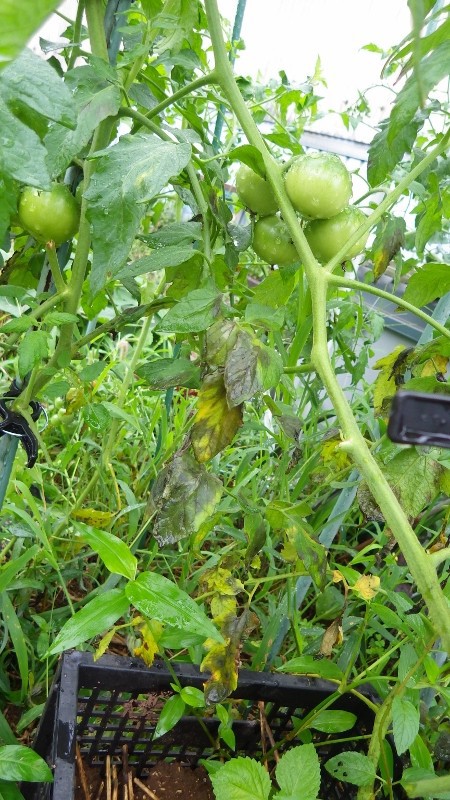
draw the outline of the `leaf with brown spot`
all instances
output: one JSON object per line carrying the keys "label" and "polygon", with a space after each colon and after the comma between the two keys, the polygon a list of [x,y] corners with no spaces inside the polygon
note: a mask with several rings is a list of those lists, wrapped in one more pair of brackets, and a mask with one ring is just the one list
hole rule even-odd
{"label": "leaf with brown spot", "polygon": [[374,276],[376,280],[385,272],[389,264],[404,244],[405,240],[405,236],[406,224],[404,219],[390,215],[385,215],[377,226],[375,239],[372,250],[374,269]]}
{"label": "leaf with brown spot", "polygon": [[198,396],[196,416],[191,433],[191,439],[195,457],[199,463],[205,463],[230,444],[242,423],[242,405],[230,408],[228,402],[222,374],[208,375],[204,380]]}

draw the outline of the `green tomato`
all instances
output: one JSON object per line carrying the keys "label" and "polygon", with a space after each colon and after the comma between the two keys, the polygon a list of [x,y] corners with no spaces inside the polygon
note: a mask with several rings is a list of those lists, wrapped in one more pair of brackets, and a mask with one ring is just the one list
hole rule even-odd
{"label": "green tomato", "polygon": [[54,183],[50,191],[45,191],[29,186],[25,187],[20,198],[18,210],[20,225],[38,240],[43,242],[52,241],[58,245],[70,239],[78,231],[80,211],[78,204],[66,185]]}
{"label": "green tomato", "polygon": [[246,165],[242,164],[239,169],[236,176],[236,191],[241,201],[252,211],[262,216],[266,215],[273,214],[279,209],[272,189],[269,183]]}
{"label": "green tomato", "polygon": [[[332,218],[312,221],[305,226],[304,233],[314,255],[320,262],[325,263],[335,256],[366,219],[366,215],[359,209],[354,206],[350,206]],[[368,231],[345,253],[342,260],[353,258],[361,253],[364,249],[368,236]]]}
{"label": "green tomato", "polygon": [[285,185],[287,193],[294,207],[302,214],[313,219],[326,219],[334,216],[341,212],[348,204],[352,193],[352,185],[350,173],[340,159],[335,155],[328,153],[316,153],[301,156],[295,160],[285,176]]}
{"label": "green tomato", "polygon": [[287,266],[299,260],[299,257],[291,239],[289,231],[285,223],[277,215],[272,215],[257,220],[254,227],[253,241],[252,245],[255,252],[262,259],[271,264],[276,264],[280,266]]}

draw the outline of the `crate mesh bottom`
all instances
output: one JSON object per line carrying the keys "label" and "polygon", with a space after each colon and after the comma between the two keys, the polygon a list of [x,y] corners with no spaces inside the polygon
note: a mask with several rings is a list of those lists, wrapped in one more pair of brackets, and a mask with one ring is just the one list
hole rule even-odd
{"label": "crate mesh bottom", "polygon": [[[207,759],[218,755],[214,745],[219,723],[216,719],[204,718],[202,726],[196,717],[183,717],[173,729],[162,737],[153,739],[158,713],[162,703],[156,703],[158,695],[145,695],[138,693],[94,690],[90,693],[83,692],[78,701],[77,740],[84,758],[89,765],[104,764],[107,755],[121,762],[123,747],[127,747],[129,765],[134,767],[138,775],[144,774],[161,760],[176,760],[195,767],[200,759]],[[292,706],[283,706],[272,702],[266,705],[265,714],[279,752],[303,742],[294,732],[293,721],[299,722],[311,708]],[[233,724],[237,754],[260,758],[262,754],[260,721],[258,704],[247,700],[244,704],[246,719],[237,719]],[[351,732],[332,736],[313,732],[313,740],[322,763],[343,750],[364,750],[364,739],[370,735],[370,727],[363,721],[357,721]],[[357,795],[348,784],[341,784],[323,771],[320,796],[333,800],[342,800]],[[332,739],[350,737],[344,744],[333,744]],[[270,750],[270,744],[266,741],[266,750]]]}

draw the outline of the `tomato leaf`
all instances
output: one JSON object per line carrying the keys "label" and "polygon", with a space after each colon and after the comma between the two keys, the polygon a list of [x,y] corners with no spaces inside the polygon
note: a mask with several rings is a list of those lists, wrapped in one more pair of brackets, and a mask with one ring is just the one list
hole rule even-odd
{"label": "tomato leaf", "polygon": [[55,121],[70,128],[75,128],[77,115],[71,93],[67,87],[49,63],[28,49],[24,49],[20,55],[9,65],[3,70],[0,86],[0,93],[7,104],[19,115],[24,107],[47,119]]}
{"label": "tomato leaf", "polygon": [[[401,451],[386,464],[381,465],[386,478],[408,516],[412,518],[416,517],[430,501],[434,499],[439,490],[440,477],[443,469],[442,465],[428,455],[415,448],[411,447]],[[372,500],[375,513],[378,508],[374,500]],[[370,504],[364,509],[365,513],[369,511]],[[361,489],[366,485],[362,483]]]}
{"label": "tomato leaf", "polygon": [[261,152],[255,147],[251,145],[241,145],[231,150],[228,154],[229,160],[238,161],[245,164],[264,179],[266,178],[266,172],[263,158]]}
{"label": "tomato leaf", "polygon": [[51,782],[53,778],[52,772],[44,760],[35,752],[31,748],[20,745],[5,745],[0,748],[0,780],[9,781]]}
{"label": "tomato leaf", "polygon": [[0,160],[0,173],[21,183],[46,190],[51,188],[50,178],[45,161],[47,153],[37,134],[14,116],[0,97],[1,137]]}
{"label": "tomato leaf", "polygon": [[227,762],[216,772],[210,775],[216,800],[268,800],[271,789],[271,781],[268,773],[261,764],[251,758],[239,756]]}
{"label": "tomato leaf", "polygon": [[0,29],[2,33],[0,44],[0,70],[17,56],[35,31],[39,28],[46,18],[59,4],[60,0],[2,0],[0,7]]}
{"label": "tomato leaf", "polygon": [[125,266],[117,273],[116,278],[120,280],[126,278],[135,277],[147,273],[178,266],[190,260],[195,253],[192,247],[175,245],[157,249],[150,255],[139,259]]}
{"label": "tomato leaf", "polygon": [[274,308],[284,307],[287,303],[294,289],[297,280],[298,270],[296,267],[283,267],[285,268],[273,271],[256,286],[254,290],[253,298],[256,303]]}
{"label": "tomato leaf", "polygon": [[75,613],[65,624],[48,651],[48,655],[53,655],[83,643],[107,630],[121,617],[127,612],[130,602],[123,589],[112,589],[102,593],[90,601],[80,610]]}
{"label": "tomato leaf", "polygon": [[95,154],[96,167],[89,186],[84,195],[89,201],[88,215],[93,227],[93,262],[89,285],[93,295],[97,294],[108,280],[119,272],[127,257],[148,203],[167,183],[171,177],[178,175],[189,162],[191,151],[190,144],[163,141],[151,134],[138,133],[122,137],[117,144]]}
{"label": "tomato leaf", "polygon": [[131,552],[128,546],[125,542],[109,532],[78,522],[73,521],[74,526],[80,533],[82,537],[89,545],[100,557],[109,571],[113,573],[121,575],[129,579],[134,579],[137,568],[137,559]]}
{"label": "tomato leaf", "polygon": [[367,756],[361,754],[356,752],[345,751],[325,762],[325,768],[335,779],[345,781],[358,786],[363,786],[373,781],[376,775],[374,766]]}
{"label": "tomato leaf", "polygon": [[150,619],[155,619],[188,634],[192,633],[201,635],[204,639],[211,638],[221,642],[222,636],[197,603],[185,592],[170,580],[155,572],[147,572],[139,575],[137,579],[128,583],[125,590],[128,599],[136,609]]}
{"label": "tomato leaf", "polygon": [[414,741],[418,733],[420,724],[420,715],[419,708],[410,701],[402,697],[395,697],[393,701],[392,708],[393,736],[398,755],[402,755]]}
{"label": "tomato leaf", "polygon": [[404,295],[404,299],[418,307],[422,307],[439,297],[441,297],[450,290],[450,266],[442,263],[426,263],[412,275],[408,282]]}
{"label": "tomato leaf", "polygon": [[141,235],[138,237],[152,248],[157,248],[181,245],[200,240],[202,236],[202,228],[201,223],[191,221],[183,223],[169,223],[157,230],[147,235]]}
{"label": "tomato leaf", "polygon": [[376,230],[375,240],[372,247],[372,253],[374,268],[374,276],[376,280],[385,272],[390,262],[399,251],[404,244],[405,238],[406,223],[404,219],[390,215],[386,215],[379,223]]}
{"label": "tomato leaf", "polygon": [[221,481],[197,463],[189,452],[175,457],[159,474],[152,488],[146,514],[156,514],[153,525],[153,535],[160,545],[173,543],[198,531],[203,522],[211,516],[220,500],[223,488]]}
{"label": "tomato leaf", "polygon": [[106,431],[111,421],[111,416],[103,403],[92,403],[83,407],[82,411],[83,419],[89,426],[91,428],[96,431]]}
{"label": "tomato leaf", "polygon": [[275,768],[276,779],[281,791],[274,795],[274,800],[296,800],[300,797],[304,800],[316,800],[320,786],[320,763],[314,744],[305,744],[291,748],[284,754]]}
{"label": "tomato leaf", "polygon": [[256,337],[244,331],[240,331],[232,348],[226,360],[224,378],[228,403],[230,407],[238,406],[246,400],[250,399],[257,393],[276,386],[283,372],[283,364],[280,356],[276,351],[260,342]]}
{"label": "tomato leaf", "polygon": [[162,390],[177,386],[195,389],[199,388],[200,384],[200,367],[185,358],[181,357],[173,359],[164,358],[149,362],[140,367],[137,371],[137,375],[151,388],[155,390]]}
{"label": "tomato leaf", "polygon": [[[60,175],[63,171],[89,142],[92,134],[100,122],[110,116],[114,116],[120,106],[120,92],[118,87],[114,85],[108,85],[87,99],[81,106],[79,110],[76,126],[74,130],[68,130],[60,124],[54,124],[50,129],[45,137],[44,142],[48,151],[47,166],[53,178]],[[76,94],[72,104],[76,101]]]}
{"label": "tomato leaf", "polygon": [[242,423],[242,406],[229,408],[224,382],[222,375],[209,375],[204,380],[198,395],[197,411],[191,433],[192,444],[195,456],[199,463],[205,463],[230,444]]}
{"label": "tomato leaf", "polygon": [[30,331],[25,336],[20,343],[18,349],[18,366],[19,374],[21,378],[25,377],[33,368],[47,357],[48,353],[48,345],[47,334],[41,331]]}
{"label": "tomato leaf", "polygon": [[158,324],[157,329],[167,332],[178,333],[190,333],[204,331],[212,324],[218,312],[221,301],[221,296],[213,284],[208,284],[203,287],[190,292],[184,297],[172,308],[167,312],[162,321]]}

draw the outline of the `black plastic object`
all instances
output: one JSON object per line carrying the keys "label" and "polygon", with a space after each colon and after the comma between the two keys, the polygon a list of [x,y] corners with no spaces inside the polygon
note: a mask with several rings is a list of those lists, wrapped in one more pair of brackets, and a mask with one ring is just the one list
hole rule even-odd
{"label": "black plastic object", "polygon": [[[27,800],[72,800],[74,795],[75,747],[77,741],[86,764],[103,764],[108,754],[120,760],[123,746],[127,744],[129,765],[140,775],[163,759],[176,760],[194,768],[200,758],[207,758],[215,753],[213,741],[217,734],[218,720],[205,714],[201,724],[195,716],[184,716],[173,730],[152,741],[157,719],[156,701],[171,695],[173,678],[163,663],[158,661],[149,669],[139,660],[125,657],[104,656],[95,663],[91,654],[75,652],[64,653],[36,735],[34,748],[54,769],[54,784],[22,784],[22,791]],[[328,699],[336,687],[331,683],[318,679],[257,672],[241,671],[237,690],[231,696],[236,699],[239,716],[233,724],[238,754],[259,758],[261,754],[261,733],[258,701],[264,701],[265,713],[279,752],[303,741],[293,735],[293,723]],[[312,732],[322,763],[343,750],[364,750],[373,727],[373,713],[360,698],[348,694],[337,698],[331,708],[353,712],[358,718],[350,732],[335,734]],[[323,769],[320,796],[329,800],[356,798],[356,787],[338,782]],[[173,667],[181,684],[203,688],[205,677],[195,666],[174,663]],[[332,744],[333,738],[341,742]]]}
{"label": "black plastic object", "polygon": [[398,393],[393,399],[392,408],[387,431],[389,437],[392,441],[404,444],[435,446],[446,448],[450,448],[450,395],[430,394],[403,391]]}

